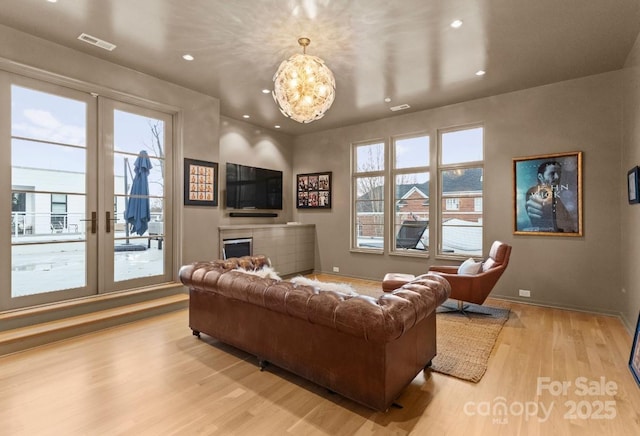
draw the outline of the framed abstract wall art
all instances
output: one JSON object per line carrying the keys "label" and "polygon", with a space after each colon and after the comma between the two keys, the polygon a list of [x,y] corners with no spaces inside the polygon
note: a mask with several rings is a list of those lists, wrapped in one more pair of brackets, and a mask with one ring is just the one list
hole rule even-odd
{"label": "framed abstract wall art", "polygon": [[513,159],[514,204],[514,234],[529,235],[564,236],[582,236],[583,232],[582,209],[582,152],[563,153],[516,158]]}
{"label": "framed abstract wall art", "polygon": [[629,363],[629,367],[635,379],[640,387],[640,314],[639,314],[634,337]]}
{"label": "framed abstract wall art", "polygon": [[331,209],[331,204],[332,172],[322,172],[318,173],[297,174],[296,207],[299,208]]}
{"label": "framed abstract wall art", "polygon": [[218,163],[184,158],[184,204],[198,206],[218,206]]}
{"label": "framed abstract wall art", "polygon": [[639,186],[639,174],[640,168],[637,166],[628,171],[627,177],[628,195],[628,200],[629,204],[640,203]]}

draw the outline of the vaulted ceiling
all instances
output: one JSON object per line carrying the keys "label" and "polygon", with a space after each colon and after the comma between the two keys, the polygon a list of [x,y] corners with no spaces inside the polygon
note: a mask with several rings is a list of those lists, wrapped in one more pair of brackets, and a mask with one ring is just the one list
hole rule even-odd
{"label": "vaulted ceiling", "polygon": [[[239,119],[248,114],[248,122],[270,129],[279,124],[281,131],[295,135],[362,122],[604,72],[621,69],[640,31],[640,1],[634,0],[292,0],[60,0],[0,0],[0,23],[42,38],[175,83],[220,99],[222,115]],[[296,40],[304,35],[312,40],[306,53],[322,57],[336,77],[336,101],[323,119],[303,125],[282,116],[271,96],[261,91],[273,88],[272,77],[281,61],[302,50]],[[111,52],[76,39],[82,32],[117,45]],[[395,113],[390,107],[407,104],[411,108]],[[457,30],[449,25],[456,19],[463,21]],[[183,54],[192,54],[194,61],[183,60]],[[481,69],[487,74],[475,75]]]}

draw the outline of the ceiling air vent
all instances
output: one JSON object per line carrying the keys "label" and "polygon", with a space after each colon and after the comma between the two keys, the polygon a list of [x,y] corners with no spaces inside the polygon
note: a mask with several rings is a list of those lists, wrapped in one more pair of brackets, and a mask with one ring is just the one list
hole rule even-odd
{"label": "ceiling air vent", "polygon": [[83,33],[77,38],[80,40],[90,44],[101,48],[106,50],[111,51],[116,48],[116,45],[84,33]]}
{"label": "ceiling air vent", "polygon": [[397,111],[404,110],[410,108],[410,105],[406,104],[403,104],[399,105],[391,107],[390,108],[391,111]]}

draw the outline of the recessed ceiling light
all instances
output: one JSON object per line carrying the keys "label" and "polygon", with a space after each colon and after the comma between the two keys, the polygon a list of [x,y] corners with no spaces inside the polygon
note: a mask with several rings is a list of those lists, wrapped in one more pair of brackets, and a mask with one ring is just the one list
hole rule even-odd
{"label": "recessed ceiling light", "polygon": [[264,89],[263,88],[262,93],[266,94],[270,94],[271,92],[272,91],[268,89]]}
{"label": "recessed ceiling light", "polygon": [[486,74],[487,73],[483,70],[478,70],[475,74],[475,75],[480,76],[482,76]]}
{"label": "recessed ceiling light", "polygon": [[275,124],[274,128],[278,129],[282,127],[280,125],[276,125]]}
{"label": "recessed ceiling light", "polygon": [[391,98],[389,97],[387,97],[383,100],[387,103],[391,102]]}
{"label": "recessed ceiling light", "polygon": [[451,28],[456,28],[456,29],[461,27],[463,23],[463,21],[458,19],[455,20],[450,23]]}
{"label": "recessed ceiling light", "polygon": [[182,57],[183,59],[188,61],[192,61],[194,60],[194,56],[193,56],[189,54],[184,54]]}
{"label": "recessed ceiling light", "polygon": [[55,3],[59,0],[46,0],[51,3]]}
{"label": "recessed ceiling light", "polygon": [[243,118],[248,119],[250,118],[250,115],[246,114],[245,115],[244,113]]}

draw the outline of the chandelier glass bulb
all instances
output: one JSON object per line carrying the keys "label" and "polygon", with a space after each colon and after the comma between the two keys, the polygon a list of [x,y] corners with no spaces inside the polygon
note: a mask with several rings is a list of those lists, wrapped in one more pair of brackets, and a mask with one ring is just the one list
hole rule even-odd
{"label": "chandelier glass bulb", "polygon": [[333,74],[320,58],[306,54],[306,48],[311,41],[307,38],[301,38],[297,41],[303,48],[303,54],[296,54],[281,63],[273,78],[274,86],[273,97],[283,115],[301,123],[308,123],[322,118],[333,102],[335,97],[335,80]]}

